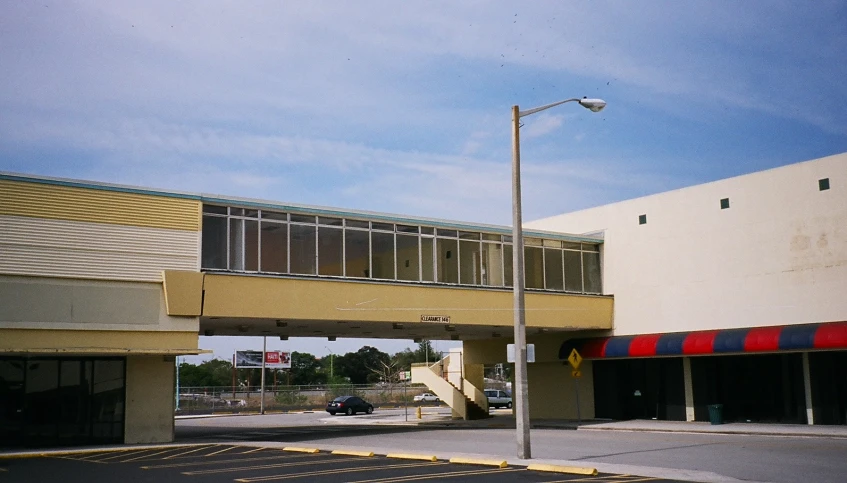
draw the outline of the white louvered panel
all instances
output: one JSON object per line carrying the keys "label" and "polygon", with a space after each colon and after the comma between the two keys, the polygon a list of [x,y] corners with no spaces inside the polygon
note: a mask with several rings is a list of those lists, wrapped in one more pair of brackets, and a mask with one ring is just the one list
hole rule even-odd
{"label": "white louvered panel", "polygon": [[95,223],[10,216],[0,216],[0,243],[12,245],[35,246],[46,248],[79,248],[83,249],[115,252],[169,254],[176,256],[197,255],[198,233],[179,230],[137,227]]}
{"label": "white louvered panel", "polygon": [[179,230],[133,227],[21,217],[0,217],[0,273],[22,275],[146,281],[161,281],[161,270],[197,270],[199,254],[199,233]]}

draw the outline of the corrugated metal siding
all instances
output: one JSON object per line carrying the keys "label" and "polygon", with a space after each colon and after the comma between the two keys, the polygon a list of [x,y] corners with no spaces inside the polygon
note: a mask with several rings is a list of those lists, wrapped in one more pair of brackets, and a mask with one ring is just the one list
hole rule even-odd
{"label": "corrugated metal siding", "polygon": [[10,216],[0,216],[0,273],[5,274],[141,281],[162,281],[161,270],[199,270],[200,236],[198,232],[168,229],[136,227],[94,223]]}
{"label": "corrugated metal siding", "polygon": [[201,203],[197,200],[83,188],[42,184],[20,181],[0,180],[0,215],[9,215],[89,222],[190,231],[196,232],[201,229]]}

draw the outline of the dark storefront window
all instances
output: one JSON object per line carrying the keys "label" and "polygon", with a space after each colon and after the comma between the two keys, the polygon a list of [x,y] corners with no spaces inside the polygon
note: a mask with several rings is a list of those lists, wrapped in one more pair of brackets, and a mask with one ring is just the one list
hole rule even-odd
{"label": "dark storefront window", "polygon": [[43,446],[118,443],[123,443],[125,388],[125,361],[120,359],[66,358],[0,358],[0,446]]}

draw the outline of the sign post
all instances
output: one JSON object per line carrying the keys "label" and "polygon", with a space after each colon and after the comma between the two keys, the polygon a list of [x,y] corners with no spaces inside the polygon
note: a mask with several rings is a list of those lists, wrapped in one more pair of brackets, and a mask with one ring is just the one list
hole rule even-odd
{"label": "sign post", "polygon": [[579,399],[579,380],[581,377],[581,372],[579,368],[583,359],[574,347],[567,360],[572,367],[572,376],[575,381],[575,390],[577,414],[578,418],[578,423],[581,424],[581,415]]}

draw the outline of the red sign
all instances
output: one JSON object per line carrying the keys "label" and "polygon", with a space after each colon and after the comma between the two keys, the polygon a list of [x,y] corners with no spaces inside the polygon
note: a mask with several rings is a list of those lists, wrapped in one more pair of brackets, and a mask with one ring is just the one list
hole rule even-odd
{"label": "red sign", "polygon": [[265,360],[266,364],[279,364],[280,362],[280,353],[278,352],[266,352],[265,355]]}

